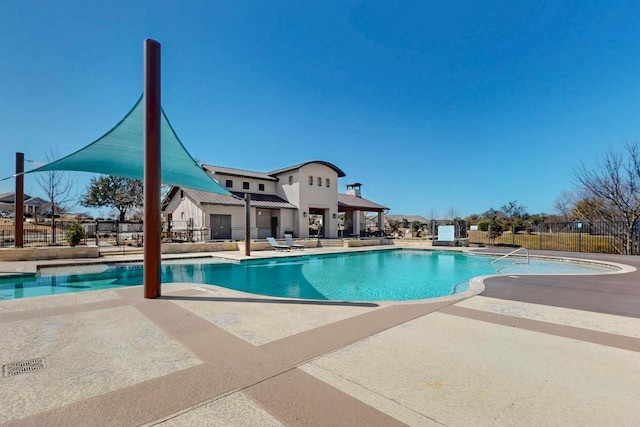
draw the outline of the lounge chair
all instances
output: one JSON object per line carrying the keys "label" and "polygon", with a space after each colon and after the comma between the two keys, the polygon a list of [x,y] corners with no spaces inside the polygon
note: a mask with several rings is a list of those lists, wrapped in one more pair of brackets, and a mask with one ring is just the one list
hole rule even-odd
{"label": "lounge chair", "polygon": [[267,240],[272,247],[277,251],[282,250],[287,250],[287,251],[291,249],[290,246],[286,245],[279,244],[273,237],[267,237]]}
{"label": "lounge chair", "polygon": [[302,244],[298,244],[293,241],[293,236],[290,234],[284,234],[285,239],[286,243],[290,248],[295,249],[304,250],[305,246]]}

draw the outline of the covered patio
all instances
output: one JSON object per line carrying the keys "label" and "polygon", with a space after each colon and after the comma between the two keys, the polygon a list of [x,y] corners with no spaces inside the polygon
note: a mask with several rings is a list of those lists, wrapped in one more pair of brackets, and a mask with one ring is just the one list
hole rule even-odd
{"label": "covered patio", "polygon": [[[361,197],[361,183],[355,183],[353,184],[347,184],[347,190],[346,194],[338,194],[338,212],[344,215],[344,227],[341,237],[361,237],[375,235],[380,236],[384,231],[384,214],[390,209],[367,199]],[[377,231],[372,231],[366,226],[365,215],[368,211],[377,213]]]}

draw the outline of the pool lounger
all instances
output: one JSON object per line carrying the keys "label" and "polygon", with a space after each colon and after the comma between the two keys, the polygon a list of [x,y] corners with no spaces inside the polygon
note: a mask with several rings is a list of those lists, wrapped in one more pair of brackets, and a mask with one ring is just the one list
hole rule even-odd
{"label": "pool lounger", "polygon": [[277,242],[273,237],[267,237],[267,240],[269,243],[276,251],[281,250],[287,250],[287,251],[291,249],[291,247],[287,245],[283,245],[278,243]]}
{"label": "pool lounger", "polygon": [[286,243],[290,248],[295,249],[304,250],[305,246],[302,244],[298,244],[293,241],[293,236],[290,234],[286,234],[284,235],[286,242]]}

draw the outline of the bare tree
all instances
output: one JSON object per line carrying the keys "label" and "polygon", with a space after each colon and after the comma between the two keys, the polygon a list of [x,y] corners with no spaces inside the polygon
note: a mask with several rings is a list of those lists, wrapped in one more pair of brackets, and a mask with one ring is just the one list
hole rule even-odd
{"label": "bare tree", "polygon": [[583,164],[580,165],[575,175],[578,182],[582,187],[585,198],[602,201],[601,212],[608,212],[612,219],[623,222],[624,230],[622,238],[623,248],[623,253],[632,254],[632,243],[634,239],[634,232],[640,219],[640,148],[637,142],[625,145],[623,153],[611,150],[605,153],[594,168],[589,168]]}
{"label": "bare tree", "polygon": [[557,213],[564,218],[568,223],[572,218],[573,210],[576,203],[576,198],[575,194],[569,191],[565,191],[556,199],[554,207]]}
{"label": "bare tree", "polygon": [[458,213],[456,209],[454,207],[450,207],[447,211],[445,215],[445,218],[450,220],[454,220],[455,219],[458,217]]}
{"label": "bare tree", "polygon": [[[50,211],[52,223],[52,243],[56,243],[56,226],[55,221],[56,217],[59,213],[71,208],[77,204],[77,180],[73,175],[66,171],[50,170],[51,171],[40,172],[36,174],[36,181],[43,190],[45,194],[46,199],[50,205]],[[47,163],[55,161],[58,157],[56,151],[52,149],[45,156]]]}

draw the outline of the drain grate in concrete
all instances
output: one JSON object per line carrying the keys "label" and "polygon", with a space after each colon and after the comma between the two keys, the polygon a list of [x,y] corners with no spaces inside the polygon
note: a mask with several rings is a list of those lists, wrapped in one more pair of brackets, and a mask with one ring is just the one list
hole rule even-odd
{"label": "drain grate in concrete", "polygon": [[18,362],[8,364],[3,366],[3,377],[9,377],[38,370],[46,367],[45,362],[43,357],[34,359]]}

